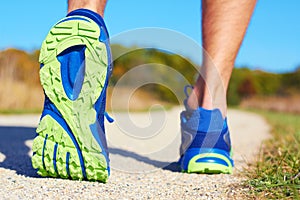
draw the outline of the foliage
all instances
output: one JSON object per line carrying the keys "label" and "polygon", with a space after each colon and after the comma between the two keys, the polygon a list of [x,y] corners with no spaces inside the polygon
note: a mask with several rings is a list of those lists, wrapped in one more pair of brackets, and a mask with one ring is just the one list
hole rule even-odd
{"label": "foliage", "polygon": [[[247,68],[235,68],[233,71],[231,80],[230,80],[228,92],[228,105],[239,105],[242,99],[243,99],[255,96],[277,96],[286,95],[286,91],[290,90],[292,84],[290,85],[284,84],[285,80],[281,77],[285,76],[289,77],[291,75],[281,74],[277,74],[265,72],[257,70],[251,70]],[[296,82],[300,83],[300,75],[299,78]]]}
{"label": "foliage", "polygon": [[272,130],[274,137],[268,141],[263,149],[262,156],[255,168],[248,173],[249,180],[244,185],[250,185],[253,197],[263,197],[269,199],[299,199],[300,195],[300,116],[292,114],[260,111],[258,113],[262,114],[274,129]]}
{"label": "foliage", "polygon": [[[110,83],[113,85],[117,84],[121,77],[126,77],[128,81],[122,82],[123,86],[125,84],[130,87],[141,86],[137,83],[146,84],[142,88],[150,92],[162,100],[173,103],[180,101],[184,98],[183,87],[187,84],[193,84],[197,70],[197,66],[190,61],[178,55],[156,49],[140,49],[132,47],[127,49],[119,45],[112,45],[112,50],[114,61],[114,72]],[[126,73],[133,69],[135,73]],[[138,67],[143,67],[143,69],[139,71]]]}
{"label": "foliage", "polygon": [[300,69],[298,68],[295,72],[287,73],[282,75],[282,83],[284,88],[289,88],[284,92],[288,94],[295,93],[299,93],[300,91],[300,81],[299,83],[300,77]]}
{"label": "foliage", "polygon": [[15,49],[7,49],[7,50],[0,52],[0,80],[8,80],[15,81],[24,82],[31,85],[37,84],[39,83],[39,79],[38,75],[39,67],[38,59],[39,51],[36,51],[32,53],[27,53],[23,51]]}
{"label": "foliage", "polygon": [[[185,97],[183,91],[183,87],[187,84],[193,85],[197,77],[197,71],[199,67],[189,60],[178,55],[157,49],[141,49],[136,46],[128,47],[116,44],[112,44],[112,52],[114,63],[113,75],[111,79],[111,85],[114,86],[122,78],[127,77],[127,81],[121,83],[130,86],[135,86],[142,81],[146,84],[141,87],[144,90],[149,92],[158,99],[172,103],[182,102]],[[245,68],[234,68],[232,76],[229,85],[227,101],[229,105],[238,105],[242,100],[250,97],[279,96],[285,96],[292,95],[296,93],[300,93],[300,69],[293,72],[282,74],[276,74]],[[35,51],[30,53],[15,49],[8,49],[0,52],[0,80],[8,85],[12,82],[18,82],[19,86],[16,88],[21,88],[22,84],[27,86],[28,90],[35,87],[40,87],[38,74],[39,70],[39,65],[38,61],[39,51]],[[11,95],[4,91],[1,92],[0,100],[5,101],[3,97]],[[141,66],[146,66],[143,71],[135,70]],[[11,109],[1,106],[0,104],[0,109]],[[22,101],[22,98],[18,97],[18,101]],[[135,73],[127,73],[130,71]],[[39,99],[39,95],[35,98]]]}

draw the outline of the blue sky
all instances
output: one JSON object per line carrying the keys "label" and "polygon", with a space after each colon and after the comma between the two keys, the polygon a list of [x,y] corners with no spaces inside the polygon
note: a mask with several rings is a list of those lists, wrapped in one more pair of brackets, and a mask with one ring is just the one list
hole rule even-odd
{"label": "blue sky", "polygon": [[[261,69],[273,72],[280,72],[291,71],[300,65],[300,1],[296,0],[285,1],[275,0],[261,0],[258,3],[246,36],[238,56],[236,63],[237,66],[247,66],[253,69]],[[200,1],[196,0],[183,1],[181,0],[153,0],[149,1],[133,0],[119,1],[121,0],[109,0],[107,6],[105,14],[105,20],[111,36],[118,39],[117,41],[127,45],[136,44],[141,44],[143,40],[137,40],[134,36],[127,39],[120,37],[114,37],[123,32],[137,28],[152,27],[157,27],[175,31],[189,38],[194,42],[201,44],[200,15]],[[0,49],[5,49],[11,47],[23,49],[29,51],[39,48],[42,41],[53,24],[66,14],[67,6],[67,1],[58,0],[46,1],[35,0],[27,1],[11,0],[1,2],[0,37]],[[184,52],[185,56],[192,58],[194,60],[200,59],[199,53],[191,49]],[[185,46],[177,40],[178,46]],[[151,42],[151,36],[146,42]]]}

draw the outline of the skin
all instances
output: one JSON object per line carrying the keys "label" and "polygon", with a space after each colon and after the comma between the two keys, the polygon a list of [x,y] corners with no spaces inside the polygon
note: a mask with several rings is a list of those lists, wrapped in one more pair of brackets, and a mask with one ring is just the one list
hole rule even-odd
{"label": "skin", "polygon": [[91,10],[99,14],[103,17],[104,17],[104,12],[106,5],[107,0],[68,0],[68,12],[70,12],[77,9],[83,8]]}
{"label": "skin", "polygon": [[[209,110],[217,108],[220,109],[224,117],[226,116],[227,106],[226,95],[235,60],[245,34],[257,0],[202,0],[202,38],[204,51],[202,67],[200,71],[200,74],[188,99],[188,104],[190,108],[195,109],[201,107]],[[68,12],[81,8],[86,8],[98,13],[103,17],[106,4],[106,0],[68,0]]]}
{"label": "skin", "polygon": [[202,35],[203,47],[205,51],[203,54],[203,62],[199,77],[188,100],[188,104],[190,108],[195,109],[199,107],[199,106],[210,110],[216,108],[220,109],[223,115],[226,116],[227,109],[226,94],[229,82],[234,65],[235,60],[243,39],[256,3],[256,0],[202,0]]}

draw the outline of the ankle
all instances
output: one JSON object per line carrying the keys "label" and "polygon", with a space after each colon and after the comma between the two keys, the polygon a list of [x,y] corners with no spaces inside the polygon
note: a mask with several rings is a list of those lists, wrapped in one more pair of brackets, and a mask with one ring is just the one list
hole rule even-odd
{"label": "ankle", "polygon": [[202,93],[198,92],[197,88],[194,88],[190,95],[189,95],[187,100],[187,104],[190,108],[195,110],[196,109],[200,107],[205,108],[203,109],[211,110],[215,108],[213,105],[212,100],[209,94],[207,94],[204,92],[206,94],[200,94]]}
{"label": "ankle", "polygon": [[199,108],[199,107],[204,109],[209,110],[219,109],[224,117],[226,117],[227,113],[227,107],[226,98],[221,98],[220,100],[216,99],[214,102],[210,95],[207,91],[199,92],[199,90],[197,90],[197,87],[194,87],[194,88],[189,96],[187,97],[186,104],[190,109],[195,110]]}
{"label": "ankle", "polygon": [[68,0],[68,13],[70,13],[72,11],[83,8],[86,9],[93,11],[97,13],[102,17],[104,16],[104,12],[106,4],[106,0],[96,0],[98,1],[90,0],[83,0],[79,1],[75,0]]}

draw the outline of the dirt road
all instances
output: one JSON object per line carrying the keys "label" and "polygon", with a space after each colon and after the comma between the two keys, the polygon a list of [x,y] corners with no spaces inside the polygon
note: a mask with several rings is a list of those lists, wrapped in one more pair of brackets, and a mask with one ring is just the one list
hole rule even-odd
{"label": "dirt road", "polygon": [[241,173],[248,164],[255,161],[255,157],[261,146],[261,142],[269,137],[270,128],[263,118],[255,114],[234,110],[229,110],[228,117],[234,151],[235,169],[233,175],[209,175],[187,174],[181,173],[172,162],[176,162],[179,157],[180,134],[179,127],[179,114],[182,109],[178,107],[165,112],[155,111],[150,113],[134,113],[129,115],[125,113],[111,113],[117,122],[107,125],[107,137],[110,150],[111,168],[111,176],[107,184],[94,182],[76,181],[38,177],[32,168],[30,160],[32,140],[35,135],[35,128],[40,117],[36,115],[6,116],[0,116],[0,199],[120,199],[232,199],[242,191],[234,186],[243,180]]}

